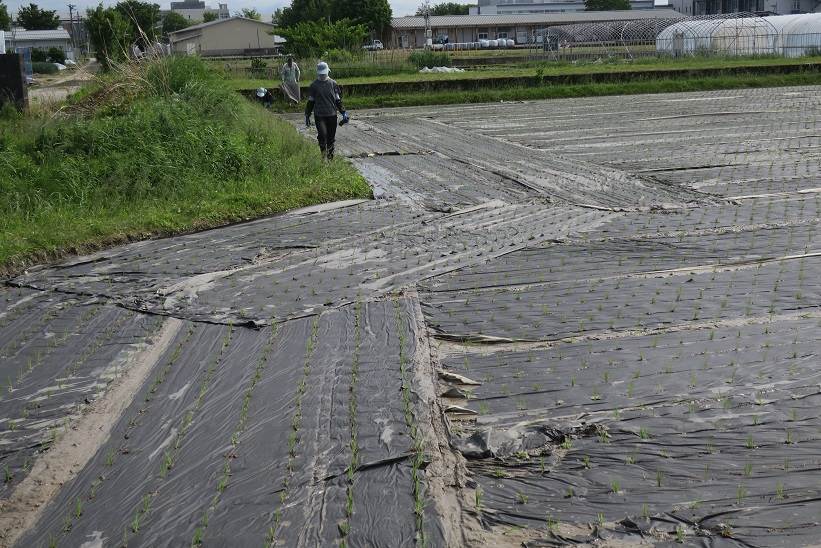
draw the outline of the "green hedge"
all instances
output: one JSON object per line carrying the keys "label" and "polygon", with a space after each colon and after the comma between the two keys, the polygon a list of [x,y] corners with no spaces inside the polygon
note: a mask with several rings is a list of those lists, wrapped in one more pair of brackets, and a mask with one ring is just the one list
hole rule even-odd
{"label": "green hedge", "polygon": [[32,65],[33,72],[39,74],[54,74],[58,72],[58,68],[56,67],[54,63],[44,62],[33,62]]}

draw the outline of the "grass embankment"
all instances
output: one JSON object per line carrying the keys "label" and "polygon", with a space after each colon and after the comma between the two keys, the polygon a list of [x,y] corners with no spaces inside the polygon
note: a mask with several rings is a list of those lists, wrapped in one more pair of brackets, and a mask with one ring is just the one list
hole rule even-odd
{"label": "grass embankment", "polygon": [[[411,106],[459,104],[507,101],[515,101],[598,96],[703,91],[808,85],[821,85],[821,70],[780,74],[759,74],[744,72],[737,74],[729,74],[718,71],[715,76],[684,74],[673,76],[664,73],[643,75],[640,79],[620,81],[568,83],[553,83],[549,82],[506,85],[490,81],[487,87],[473,85],[475,89],[461,90],[399,90],[394,86],[386,86],[388,91],[381,93],[372,89],[370,93],[352,93],[345,97],[345,106],[350,109],[381,108]],[[281,100],[275,103],[274,108],[283,112],[293,112],[301,110],[301,105],[294,105]]]}
{"label": "grass embankment", "polygon": [[37,112],[21,115],[7,108],[0,113],[0,271],[8,274],[30,263],[129,240],[202,229],[316,203],[341,199],[369,197],[370,189],[358,173],[345,161],[323,162],[315,144],[303,139],[291,126],[234,93],[222,78],[195,58],[172,58],[120,69],[117,74],[93,85],[56,112]]}
{"label": "grass embankment", "polygon": [[[687,57],[678,59],[668,58],[650,58],[631,60],[616,59],[611,62],[581,62],[577,63],[559,62],[525,62],[512,65],[496,65],[467,70],[457,73],[421,73],[417,71],[394,74],[357,77],[334,77],[342,85],[373,84],[387,84],[407,82],[434,82],[448,80],[485,79],[534,76],[538,75],[555,76],[648,71],[745,68],[821,64],[821,56],[812,56],[797,58],[786,58],[778,56],[760,56],[758,57]],[[270,79],[235,78],[230,80],[229,84],[233,89],[242,90],[254,89],[263,85],[270,84]],[[303,84],[307,85],[311,77],[311,73],[306,73]]]}
{"label": "grass embankment", "polygon": [[[452,91],[364,96],[346,98],[345,104],[348,109],[382,108],[391,107],[477,103],[600,96],[703,91],[807,85],[821,85],[821,73],[777,75],[749,75],[709,77],[701,78],[654,79],[617,83],[598,83],[571,85],[548,85],[537,87],[517,87],[471,90],[473,91]],[[284,103],[280,103],[276,106],[283,110],[294,108]]]}

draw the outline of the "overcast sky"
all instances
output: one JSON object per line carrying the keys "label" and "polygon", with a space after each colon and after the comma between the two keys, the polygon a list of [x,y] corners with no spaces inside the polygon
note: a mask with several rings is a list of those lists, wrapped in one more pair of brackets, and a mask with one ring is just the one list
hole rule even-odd
{"label": "overcast sky", "polygon": [[[246,7],[253,7],[266,16],[274,12],[277,8],[289,5],[291,0],[205,0],[207,6],[215,6],[220,2],[227,2],[232,13]],[[100,2],[93,0],[68,0],[64,2],[60,0],[33,0],[39,7],[57,11],[61,14],[68,14],[67,4],[71,1],[83,11],[87,8],[95,6]],[[390,0],[394,16],[412,15],[422,0]],[[3,0],[15,16],[20,5],[28,5],[31,0]],[[170,0],[158,0],[163,9],[168,9]],[[103,5],[115,5],[117,0],[104,0]]]}

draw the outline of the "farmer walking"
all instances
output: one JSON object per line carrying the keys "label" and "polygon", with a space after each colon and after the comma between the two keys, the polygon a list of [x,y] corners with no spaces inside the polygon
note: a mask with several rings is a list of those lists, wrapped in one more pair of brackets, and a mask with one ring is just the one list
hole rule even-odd
{"label": "farmer walking", "polygon": [[301,72],[299,66],[293,61],[293,56],[289,55],[286,62],[281,69],[282,88],[285,95],[291,100],[296,103],[299,103],[301,98],[299,82],[301,76]]}
{"label": "farmer walking", "polygon": [[342,114],[342,118],[339,122],[340,126],[349,122],[349,117],[342,104],[340,88],[336,82],[329,77],[330,68],[326,62],[320,62],[317,66],[317,79],[310,85],[305,112],[305,118],[306,128],[311,126],[311,114],[314,113],[317,132],[318,143],[323,156],[329,160],[333,160],[337,120],[337,111]]}

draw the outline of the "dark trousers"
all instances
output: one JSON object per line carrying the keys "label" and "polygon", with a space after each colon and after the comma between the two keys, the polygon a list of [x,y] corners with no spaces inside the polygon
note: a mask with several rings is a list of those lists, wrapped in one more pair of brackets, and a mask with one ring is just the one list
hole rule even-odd
{"label": "dark trousers", "polygon": [[318,143],[324,157],[328,159],[333,159],[334,153],[336,129],[337,129],[337,116],[324,117],[316,116],[315,121],[317,132]]}

